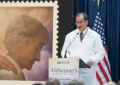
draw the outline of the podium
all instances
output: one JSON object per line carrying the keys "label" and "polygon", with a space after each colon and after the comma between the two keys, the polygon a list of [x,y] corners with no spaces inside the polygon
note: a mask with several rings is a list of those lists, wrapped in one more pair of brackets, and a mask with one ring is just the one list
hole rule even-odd
{"label": "podium", "polygon": [[74,79],[79,79],[79,68],[88,68],[90,67],[86,65],[82,59],[76,58],[49,58],[49,78],[55,78],[60,80],[61,84],[62,85],[67,85],[69,81],[73,80]]}

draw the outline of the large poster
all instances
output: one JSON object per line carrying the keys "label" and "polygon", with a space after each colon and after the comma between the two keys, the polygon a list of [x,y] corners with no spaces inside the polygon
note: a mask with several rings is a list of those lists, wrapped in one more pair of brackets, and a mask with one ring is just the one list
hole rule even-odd
{"label": "large poster", "polygon": [[[46,2],[42,3],[44,2],[25,2],[27,3],[21,2],[16,2],[8,3],[0,3],[0,80],[22,80],[41,81],[46,81],[44,80],[48,79],[48,58],[54,57],[55,53],[56,55],[56,50],[54,50],[56,46],[56,41],[57,19],[57,2],[49,2],[51,3]],[[55,38],[53,37],[54,35],[55,37]]]}

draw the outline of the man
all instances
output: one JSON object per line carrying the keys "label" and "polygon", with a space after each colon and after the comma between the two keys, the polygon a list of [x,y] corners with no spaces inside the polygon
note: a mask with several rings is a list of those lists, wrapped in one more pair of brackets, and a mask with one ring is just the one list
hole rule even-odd
{"label": "man", "polygon": [[58,79],[50,78],[49,79],[45,81],[45,85],[61,85]]}
{"label": "man", "polygon": [[71,81],[67,84],[70,85],[84,85],[84,83],[82,81],[74,79],[74,80]]}
{"label": "man", "polygon": [[9,25],[5,36],[5,45],[8,50],[8,54],[6,55],[0,55],[0,73],[0,80],[25,80],[25,78],[21,69],[27,68],[26,69],[30,70],[35,61],[39,61],[40,59],[40,51],[43,46],[43,45],[47,44],[48,40],[48,33],[47,31],[39,21],[35,19],[25,15],[19,15],[21,16],[17,16],[13,22]]}
{"label": "man", "polygon": [[85,84],[86,85],[97,85],[96,74],[96,67],[98,62],[102,59],[105,54],[105,52],[104,48],[102,44],[102,41],[99,34],[92,30],[88,27],[87,28],[88,22],[88,16],[84,13],[78,13],[76,16],[76,23],[77,29],[73,31],[66,35],[65,41],[61,52],[62,57],[77,57],[83,60],[90,68],[80,68],[80,80],[82,80]]}
{"label": "man", "polygon": [[[105,84],[103,85],[116,85],[116,83],[114,82],[109,82]],[[118,83],[118,85],[119,85],[119,84]]]}
{"label": "man", "polygon": [[118,82],[118,85],[120,85],[120,79]]}
{"label": "man", "polygon": [[44,85],[41,83],[34,83],[36,84],[31,84],[34,85]]}

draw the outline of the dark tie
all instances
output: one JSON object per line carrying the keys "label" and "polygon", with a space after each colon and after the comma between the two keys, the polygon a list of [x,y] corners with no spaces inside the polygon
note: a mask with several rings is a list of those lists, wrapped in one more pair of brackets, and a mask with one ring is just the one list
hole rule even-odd
{"label": "dark tie", "polygon": [[80,33],[80,39],[82,43],[83,37],[83,32]]}

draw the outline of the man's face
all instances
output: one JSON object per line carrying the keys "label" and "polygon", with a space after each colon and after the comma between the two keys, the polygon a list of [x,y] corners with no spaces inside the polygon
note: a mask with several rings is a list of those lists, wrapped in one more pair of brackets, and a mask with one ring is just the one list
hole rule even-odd
{"label": "man's face", "polygon": [[21,41],[18,43],[16,48],[17,48],[19,49],[15,51],[19,51],[17,53],[18,56],[19,54],[18,59],[19,60],[17,60],[19,64],[22,69],[25,68],[29,70],[31,69],[33,64],[34,64],[35,61],[39,61],[40,59],[40,51],[43,46],[43,45],[42,41],[43,42],[42,38],[38,37],[34,38],[32,38],[28,41],[26,43]]}
{"label": "man's face", "polygon": [[81,31],[84,31],[86,28],[88,24],[88,20],[84,20],[84,16],[82,15],[78,16],[76,18],[76,24],[77,28]]}

